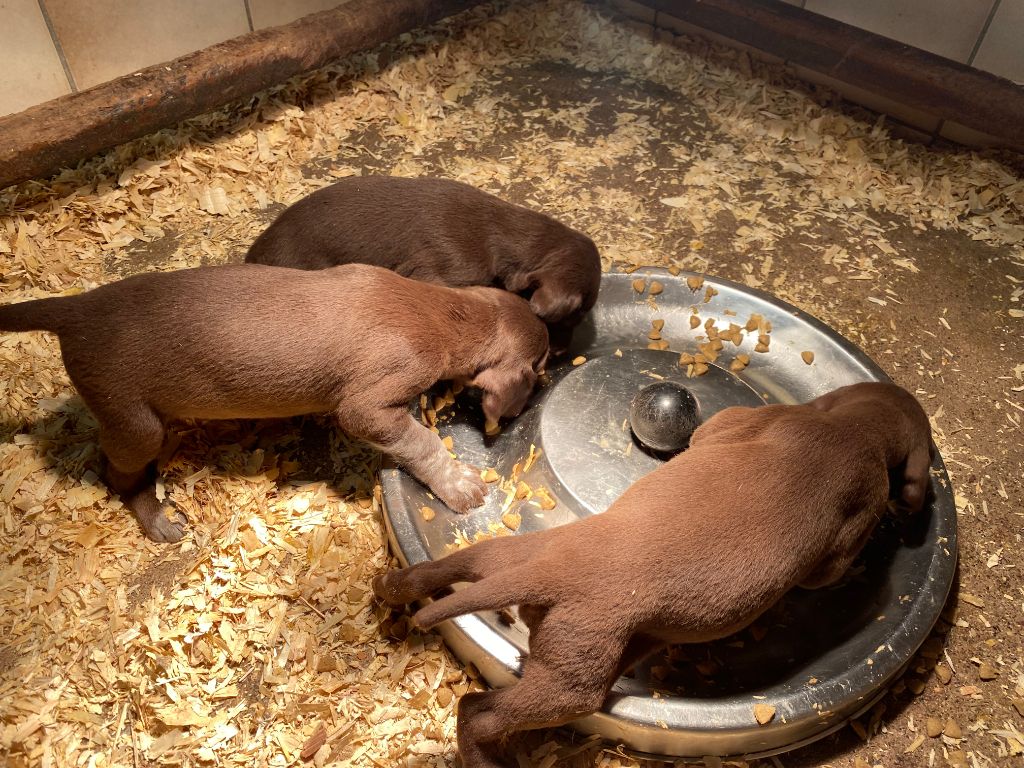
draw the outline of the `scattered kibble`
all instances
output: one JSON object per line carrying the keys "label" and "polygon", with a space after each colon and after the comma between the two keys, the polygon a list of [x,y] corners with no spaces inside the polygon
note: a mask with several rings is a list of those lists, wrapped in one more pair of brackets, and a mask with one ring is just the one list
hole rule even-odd
{"label": "scattered kibble", "polygon": [[492,483],[497,481],[500,479],[500,475],[492,468],[486,468],[481,474],[481,478],[484,482],[488,483]]}
{"label": "scattered kibble", "polygon": [[928,737],[933,738],[939,737],[943,732],[944,724],[938,718],[932,717],[927,717],[925,725],[925,730]]}
{"label": "scattered kibble", "polygon": [[422,517],[425,521],[429,522],[434,519],[436,515],[435,511],[431,508],[427,506],[423,506],[420,511]]}
{"label": "scattered kibble", "polygon": [[521,514],[516,511],[510,511],[503,514],[502,519],[503,524],[511,531],[517,531],[521,525],[522,519]]}
{"label": "scattered kibble", "polygon": [[643,293],[646,288],[646,282],[643,278],[638,278],[634,280],[633,279],[632,284],[633,290],[637,293]]}
{"label": "scattered kibble", "polygon": [[686,281],[688,288],[693,292],[697,291],[703,286],[704,282],[704,278],[701,276],[689,276]]}
{"label": "scattered kibble", "polygon": [[587,357],[581,355],[576,357],[572,361],[572,365],[577,366],[581,365],[587,361]]}
{"label": "scattered kibble", "polygon": [[810,351],[804,351],[800,353],[802,359],[807,365],[811,365],[814,361],[815,357],[814,352]]}
{"label": "scattered kibble", "polygon": [[699,315],[692,315],[689,320],[689,324],[691,329],[696,329],[701,323]]}
{"label": "scattered kibble", "polygon": [[653,296],[658,295],[662,293],[664,288],[663,284],[657,281],[652,281],[650,285],[649,294]]}

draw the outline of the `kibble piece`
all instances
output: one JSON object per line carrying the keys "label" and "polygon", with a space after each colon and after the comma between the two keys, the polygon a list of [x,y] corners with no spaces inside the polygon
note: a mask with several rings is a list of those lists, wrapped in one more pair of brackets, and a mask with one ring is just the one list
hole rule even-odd
{"label": "kibble piece", "polygon": [[963,734],[961,728],[957,722],[951,718],[946,720],[942,730],[942,733],[946,736],[952,739],[963,739]]}
{"label": "kibble piece", "polygon": [[703,375],[709,370],[709,366],[705,363],[695,363],[693,370],[694,374],[698,376]]}
{"label": "kibble piece", "polygon": [[453,437],[449,435],[443,438],[442,441],[443,444],[448,451],[453,451],[454,446],[453,443]]}
{"label": "kibble piece", "polygon": [[531,495],[532,491],[529,485],[524,481],[519,481],[516,488],[515,498],[519,500],[525,499]]}
{"label": "kibble piece", "polygon": [[664,288],[663,284],[656,280],[651,282],[649,292],[649,294],[653,296],[661,294],[663,292]]}
{"label": "kibble piece", "polygon": [[771,705],[762,703],[754,704],[753,713],[755,718],[759,725],[766,725],[774,718],[776,711],[775,707]]}
{"label": "kibble piece", "polygon": [[521,524],[522,520],[520,513],[513,511],[508,511],[502,517],[502,522],[509,530],[516,531],[518,530]]}
{"label": "kibble piece", "polygon": [[420,511],[422,516],[424,520],[428,522],[434,519],[436,514],[434,510],[427,506],[423,506]]}
{"label": "kibble piece", "polygon": [[709,286],[706,288],[705,295],[703,300],[705,304],[710,301],[712,297],[718,294],[718,291],[713,287]]}
{"label": "kibble piece", "polygon": [[763,321],[763,316],[757,313],[752,313],[744,327],[746,331],[751,332],[758,329]]}
{"label": "kibble piece", "polygon": [[667,268],[670,274],[674,276],[678,276],[680,274],[681,270],[679,267],[673,264]]}
{"label": "kibble piece", "polygon": [[661,340],[661,335],[660,330],[656,328],[652,328],[648,333],[648,339],[653,340]]}
{"label": "kibble piece", "polygon": [[452,691],[447,688],[438,688],[436,695],[437,703],[443,708],[447,708],[451,703],[454,698]]}
{"label": "kibble piece", "polygon": [[982,662],[979,668],[979,676],[981,680],[987,681],[992,680],[997,678],[999,674],[998,670],[989,662]]}
{"label": "kibble piece", "polygon": [[943,730],[943,723],[938,718],[932,717],[928,717],[926,720],[925,728],[927,736],[931,738],[936,738],[942,734]]}
{"label": "kibble piece", "polygon": [[650,349],[661,351],[668,349],[669,345],[669,341],[661,339],[663,340],[654,341],[648,342],[647,348]]}
{"label": "kibble piece", "polygon": [[807,365],[811,365],[814,361],[815,357],[814,352],[810,351],[804,351],[800,353],[802,359]]}
{"label": "kibble piece", "polygon": [[489,483],[495,482],[500,479],[500,475],[492,468],[486,468],[481,474],[481,478],[484,482]]}
{"label": "kibble piece", "polygon": [[687,278],[687,285],[692,292],[696,292],[703,286],[704,282],[704,278],[700,276],[692,276]]}
{"label": "kibble piece", "polygon": [[633,279],[632,284],[633,290],[638,293],[643,293],[646,288],[646,282],[643,278],[638,278],[634,280]]}
{"label": "kibble piece", "polygon": [[540,487],[535,490],[535,497],[543,510],[549,510],[554,509],[557,504],[556,500],[552,497],[547,489],[543,487]]}
{"label": "kibble piece", "polygon": [[698,315],[692,315],[689,320],[689,324],[691,329],[696,329],[701,323],[700,319]]}
{"label": "kibble piece", "polygon": [[952,672],[946,665],[940,664],[935,667],[936,676],[943,685],[949,684],[952,678]]}
{"label": "kibble piece", "polygon": [[657,331],[661,331],[664,327],[665,323],[664,319],[658,318],[652,320],[652,328]]}
{"label": "kibble piece", "polygon": [[679,364],[682,365],[690,365],[694,363],[694,356],[689,353],[683,353],[680,355]]}
{"label": "kibble piece", "polygon": [[769,347],[765,344],[759,342],[755,346],[754,351],[760,353],[765,353],[769,351]]}
{"label": "kibble piece", "polygon": [[485,423],[485,435],[490,436],[495,436],[500,433],[501,429],[498,422],[493,422],[489,421]]}

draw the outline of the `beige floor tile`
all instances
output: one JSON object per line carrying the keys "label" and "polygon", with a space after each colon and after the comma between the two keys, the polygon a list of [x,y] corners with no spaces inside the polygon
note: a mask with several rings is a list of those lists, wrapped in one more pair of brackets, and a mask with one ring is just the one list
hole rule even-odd
{"label": "beige floor tile", "polygon": [[963,63],[968,61],[995,0],[806,0],[805,9],[818,13]]}
{"label": "beige floor tile", "polygon": [[973,62],[973,66],[1009,79],[1024,85],[1024,0],[1003,0],[995,14]]}
{"label": "beige floor tile", "polygon": [[249,32],[248,23],[243,0],[129,0],[45,0],[47,9],[77,85],[83,89]]}
{"label": "beige floor tile", "polygon": [[0,115],[15,113],[28,107],[68,93],[71,89],[38,4],[37,0],[0,0],[0,27],[3,31],[0,43]]}

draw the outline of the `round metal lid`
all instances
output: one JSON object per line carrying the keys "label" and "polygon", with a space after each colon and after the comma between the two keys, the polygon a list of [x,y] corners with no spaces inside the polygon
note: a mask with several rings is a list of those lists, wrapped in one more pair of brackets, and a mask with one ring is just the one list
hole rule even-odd
{"label": "round metal lid", "polygon": [[[702,421],[727,406],[804,402],[843,385],[888,377],[859,350],[821,322],[766,294],[728,281],[679,274],[653,269],[604,275],[598,303],[575,335],[571,354],[550,373],[522,415],[495,437],[484,437],[479,402],[468,392],[437,416],[440,434],[452,437],[458,458],[480,467],[492,467],[504,480],[493,485],[485,505],[463,516],[449,511],[415,480],[394,467],[381,471],[386,521],[393,550],[404,565],[437,558],[478,537],[545,529],[604,511],[629,485],[664,461],[634,441],[627,419],[632,396],[654,381],[678,381],[695,396]],[[793,748],[830,733],[876,701],[922,643],[940,614],[952,582],[956,558],[956,517],[952,491],[940,457],[932,467],[934,501],[910,522],[883,521],[844,584],[818,591],[795,589],[746,631],[714,643],[678,647],[650,659],[615,686],[602,711],[574,722],[572,728],[620,742],[628,749],[649,757],[760,756]],[[488,611],[444,623],[439,630],[454,653],[496,687],[515,682],[529,639],[523,623]],[[708,336],[704,323],[711,317],[720,333],[751,320],[752,332],[734,335],[702,376],[679,365],[680,353],[697,353]],[[775,717],[762,727],[753,716],[756,703],[774,706]],[[753,351],[766,320],[771,329],[768,352]],[[749,356],[749,365],[735,373],[728,369],[738,354]],[[425,505],[436,512],[430,521],[420,511]]]}

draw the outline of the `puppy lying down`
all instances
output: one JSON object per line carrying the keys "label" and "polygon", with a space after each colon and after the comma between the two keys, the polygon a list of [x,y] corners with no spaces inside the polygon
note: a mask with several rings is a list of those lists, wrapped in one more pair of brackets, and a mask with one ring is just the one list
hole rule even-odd
{"label": "puppy lying down", "polygon": [[104,479],[136,515],[147,536],[157,541],[176,541],[184,534],[184,516],[169,517],[155,495],[155,461],[165,440],[168,421],[183,418],[217,419],[283,417],[320,412],[331,412],[341,428],[392,455],[449,506],[460,513],[482,503],[486,486],[475,469],[452,459],[438,436],[409,415],[409,401],[440,380],[462,380],[483,389],[482,407],[488,420],[517,415],[528,399],[548,353],[547,331],[522,298],[494,288],[456,289],[409,280],[385,269],[363,265],[346,265],[315,273],[258,265],[232,265],[136,275],[77,296],[45,299],[0,307],[0,331],[48,330],[58,334],[67,374],[99,422],[99,443],[106,460]]}
{"label": "puppy lying down", "polygon": [[[930,427],[922,408],[910,394],[893,384],[869,383],[845,387],[801,406],[729,407],[695,430],[689,449],[633,484],[605,513],[550,530],[488,540],[442,558],[376,577],[374,593],[394,607],[425,598],[456,582],[474,582],[417,610],[413,622],[424,628],[465,613],[516,605],[531,634],[522,679],[509,688],[465,695],[458,706],[458,745],[465,767],[501,766],[498,739],[514,731],[559,725],[599,709],[616,678],[641,658],[669,644],[703,642],[725,637],[749,625],[793,587],[818,588],[840,580],[888,507],[890,469],[904,469],[898,497],[914,512],[924,504],[931,459]],[[741,467],[739,478],[722,467]]]}
{"label": "puppy lying down", "polygon": [[388,268],[408,277],[452,286],[493,285],[528,295],[534,312],[550,326],[553,349],[567,348],[572,329],[593,306],[598,295],[601,267],[597,249],[588,237],[546,215],[507,202],[468,185],[446,179],[370,176],[347,178],[319,190],[289,207],[255,240],[246,257],[247,262],[306,269],[319,269],[340,264],[358,262]]}

